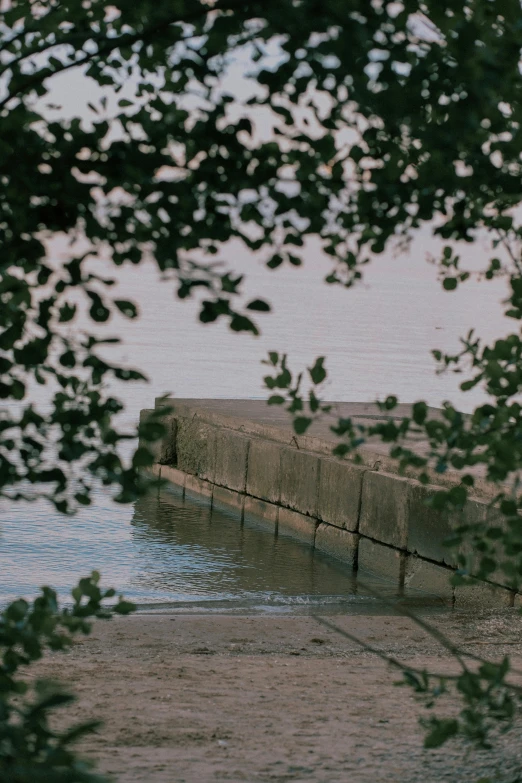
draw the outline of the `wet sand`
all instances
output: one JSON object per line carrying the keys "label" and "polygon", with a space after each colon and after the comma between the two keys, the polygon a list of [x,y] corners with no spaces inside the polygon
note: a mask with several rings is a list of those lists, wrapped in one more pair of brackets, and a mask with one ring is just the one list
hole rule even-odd
{"label": "wet sand", "polygon": [[[93,634],[77,643],[70,652],[50,655],[35,667],[34,676],[60,679],[69,683],[80,698],[61,716],[69,721],[102,718],[106,726],[82,744],[82,751],[97,760],[99,769],[121,783],[247,783],[261,781],[394,783],[435,782],[476,783],[482,777],[511,783],[522,769],[522,730],[517,727],[502,738],[494,751],[477,751],[454,742],[437,751],[424,751],[418,717],[427,711],[417,704],[410,689],[393,686],[400,676],[377,656],[320,624],[314,617],[141,614],[96,624]],[[358,615],[328,618],[368,644],[405,661],[445,672],[456,670],[453,658],[407,617]],[[522,618],[513,610],[467,614],[450,612],[430,617],[437,627],[472,653],[498,658],[507,652],[522,670]]]}

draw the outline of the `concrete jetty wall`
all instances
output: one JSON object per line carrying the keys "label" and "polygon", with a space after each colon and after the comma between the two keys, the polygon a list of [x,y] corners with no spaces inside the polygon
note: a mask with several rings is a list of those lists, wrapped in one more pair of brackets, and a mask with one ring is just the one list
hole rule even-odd
{"label": "concrete jetty wall", "polygon": [[[463,512],[451,514],[438,512],[426,506],[426,499],[441,487],[422,484],[410,477],[399,476],[381,444],[371,444],[363,449],[363,464],[358,465],[331,457],[333,438],[326,420],[307,436],[295,436],[283,411],[270,409],[264,401],[228,400],[166,400],[160,397],[156,406],[173,406],[173,411],[166,415],[167,434],[155,447],[154,473],[182,488],[186,494],[206,499],[215,506],[234,508],[243,520],[261,521],[277,535],[291,536],[356,568],[362,568],[395,582],[399,594],[417,590],[436,595],[459,608],[478,603],[482,606],[511,606],[520,599],[517,594],[499,584],[477,584],[471,587],[451,587],[449,577],[456,566],[454,552],[445,548],[442,543],[455,527],[466,522],[483,521],[491,515],[486,484],[477,481],[480,497],[470,500]],[[333,412],[366,420],[382,415],[370,405],[343,403]],[[144,419],[151,414],[149,409],[140,413]],[[445,485],[456,479],[445,475]]]}

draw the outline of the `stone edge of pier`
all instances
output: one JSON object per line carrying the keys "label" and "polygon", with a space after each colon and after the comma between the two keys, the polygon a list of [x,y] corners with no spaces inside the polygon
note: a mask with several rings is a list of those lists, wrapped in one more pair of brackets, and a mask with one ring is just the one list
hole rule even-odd
{"label": "stone edge of pier", "polygon": [[[214,506],[234,509],[243,521],[261,521],[273,529],[274,535],[291,537],[357,568],[361,568],[396,584],[398,595],[426,593],[460,609],[475,605],[483,608],[519,605],[522,596],[502,585],[502,574],[494,574],[491,582],[452,588],[449,577],[456,567],[457,550],[447,550],[442,543],[459,525],[489,520],[497,513],[489,505],[487,497],[471,498],[461,513],[438,512],[426,506],[426,499],[441,487],[421,484],[413,478],[397,475],[393,462],[367,450],[361,465],[331,456],[332,443],[322,438],[295,436],[287,429],[206,409],[203,401],[168,401],[174,408],[162,418],[167,426],[165,438],[155,444],[152,471],[155,475],[179,487],[186,496],[194,496]],[[142,422],[151,414],[151,409],[141,411]],[[155,405],[162,406],[167,402],[161,397]]]}

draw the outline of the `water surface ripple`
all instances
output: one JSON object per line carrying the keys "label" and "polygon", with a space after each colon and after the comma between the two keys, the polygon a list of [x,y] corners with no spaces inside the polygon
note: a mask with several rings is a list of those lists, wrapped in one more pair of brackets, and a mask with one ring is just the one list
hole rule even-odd
{"label": "water surface ripple", "polygon": [[357,580],[349,567],[290,538],[274,536],[273,529],[261,521],[242,523],[236,510],[214,509],[192,498],[184,498],[174,489],[161,489],[136,502],[133,508],[116,505],[105,491],[96,492],[94,508],[82,509],[72,520],[49,514],[49,507],[43,503],[11,504],[10,514],[3,513],[0,528],[0,599],[2,603],[20,596],[31,598],[42,584],[52,585],[65,600],[74,582],[95,568],[101,571],[104,584],[111,585],[147,609],[176,606],[180,611],[237,610],[297,611],[306,612],[329,607],[332,611],[345,609],[355,603],[367,606],[376,600],[364,586],[364,581],[386,596],[393,596],[393,586],[368,577]]}

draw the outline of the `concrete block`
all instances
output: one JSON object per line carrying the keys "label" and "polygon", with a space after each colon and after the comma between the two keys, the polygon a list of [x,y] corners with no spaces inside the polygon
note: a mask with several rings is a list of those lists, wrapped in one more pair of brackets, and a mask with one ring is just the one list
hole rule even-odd
{"label": "concrete block", "polygon": [[216,452],[214,482],[229,489],[241,492],[245,492],[248,453],[250,440],[244,436],[232,430],[224,429],[216,429]]}
{"label": "concrete block", "polygon": [[317,455],[290,448],[284,448],[281,453],[281,505],[291,508],[302,513],[317,517],[319,459]]}
{"label": "concrete block", "polygon": [[420,558],[412,556],[407,556],[405,565],[404,588],[404,592],[407,594],[409,590],[416,590],[442,598],[446,601],[453,602],[453,588],[450,581],[453,572],[449,569],[426,561]]}
{"label": "concrete block", "polygon": [[244,522],[248,524],[257,524],[261,523],[265,526],[270,527],[275,532],[277,524],[279,508],[277,505],[246,495],[245,498],[243,516]]}
{"label": "concrete block", "polygon": [[508,607],[512,606],[515,598],[514,592],[502,587],[483,582],[477,582],[469,585],[459,586],[454,587],[455,603],[455,609],[461,609],[484,608]]}
{"label": "concrete block", "polygon": [[436,510],[427,505],[428,500],[441,488],[433,486],[426,486],[416,483],[411,483],[409,490],[409,506],[407,547],[408,551],[437,562],[453,565],[456,563],[456,551],[446,548],[443,543],[455,528],[452,524],[452,518],[449,512]]}
{"label": "concrete block", "polygon": [[208,481],[213,481],[215,472],[215,428],[203,422],[196,418],[179,418],[176,442],[176,467],[186,473],[196,475]]}
{"label": "concrete block", "polygon": [[244,500],[245,496],[238,492],[214,485],[213,492],[213,508],[229,511],[233,509],[238,512],[240,518],[242,518]]}
{"label": "concrete block", "polygon": [[363,475],[361,506],[359,528],[361,534],[380,542],[406,550],[408,531],[409,495],[413,480],[390,474],[368,471]]}
{"label": "concrete block", "polygon": [[279,503],[281,486],[281,452],[283,447],[277,443],[256,438],[253,438],[250,443],[246,489],[247,494],[274,503]]}
{"label": "concrete block", "polygon": [[486,520],[488,509],[487,504],[475,499],[469,499],[461,512],[437,511],[428,506],[427,502],[431,496],[442,488],[431,486],[423,486],[414,482],[411,486],[409,498],[408,551],[444,564],[456,566],[459,552],[471,552],[470,545],[465,542],[459,547],[448,547],[444,545],[445,540],[459,527],[463,525],[482,523]]}
{"label": "concrete block", "polygon": [[315,546],[316,549],[342,561],[353,567],[356,561],[358,542],[358,535],[342,529],[321,522],[316,529]]}
{"label": "concrete block", "polygon": [[[485,503],[475,500],[468,503],[464,511],[465,515],[462,523],[467,524],[479,523],[483,527],[483,531],[490,528],[499,528],[504,532],[508,532],[509,528],[506,517],[500,512],[498,508],[492,507]],[[492,551],[487,555],[494,558],[499,565],[493,572],[488,575],[488,579],[500,585],[512,587],[511,580],[499,566],[503,563],[512,560],[516,563],[518,559],[516,555],[512,558],[506,555],[504,544],[498,540],[494,541],[488,540],[489,545]],[[468,535],[461,548],[462,552],[467,558],[467,566],[468,572],[474,575],[479,572],[481,559],[485,555],[476,549],[472,536]],[[475,515],[469,513],[468,506],[475,510]]]}
{"label": "concrete block", "polygon": [[[163,425],[165,429],[165,433],[161,439],[153,442],[148,442],[140,438],[139,445],[148,449],[153,456],[155,463],[162,464],[174,464],[176,461],[176,450],[177,420],[175,416],[171,415],[166,415],[159,419],[154,419]],[[140,425],[143,425],[154,412],[152,409],[144,409],[140,411]]]}
{"label": "concrete block", "polygon": [[311,546],[315,545],[314,544],[317,520],[311,517],[303,515],[297,512],[282,507],[279,509],[278,530],[278,536],[282,536],[294,538]]}
{"label": "concrete block", "polygon": [[185,484],[186,475],[184,472],[170,466],[162,466],[161,471],[161,477],[165,479],[179,487],[184,488]]}
{"label": "concrete block", "polygon": [[213,489],[213,485],[211,483],[201,479],[192,475],[187,475],[185,481],[185,496],[192,496],[199,500],[204,499],[208,499],[211,503]]}
{"label": "concrete block", "polygon": [[366,469],[349,463],[327,459],[321,459],[318,495],[318,517],[325,522],[355,532],[358,528],[359,515],[363,476]]}
{"label": "concrete block", "polygon": [[398,591],[402,585],[404,566],[403,568],[404,555],[401,551],[375,542],[361,536],[359,543],[358,554],[358,568],[393,581],[397,586]]}

